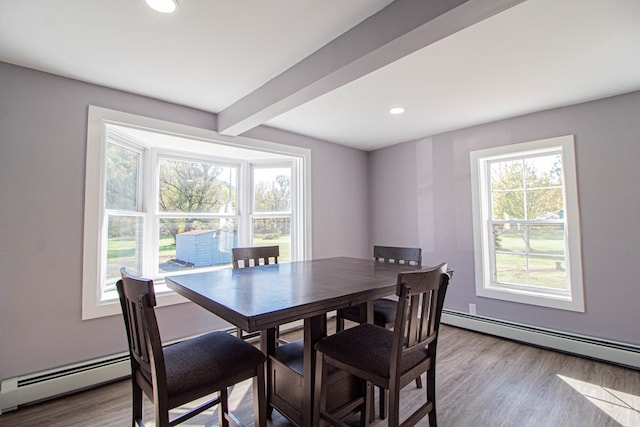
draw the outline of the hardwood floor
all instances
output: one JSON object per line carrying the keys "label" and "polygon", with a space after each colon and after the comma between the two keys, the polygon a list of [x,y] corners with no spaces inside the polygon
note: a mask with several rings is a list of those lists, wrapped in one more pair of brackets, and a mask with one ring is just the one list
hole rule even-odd
{"label": "hardwood floor", "polygon": [[[466,427],[487,426],[540,427],[551,426],[574,427],[640,426],[640,371],[633,370],[560,353],[537,348],[452,327],[442,326],[439,344],[437,383],[438,422],[440,426]],[[124,380],[72,395],[21,408],[17,412],[0,415],[0,426],[130,426],[130,382]],[[235,388],[231,393],[230,406],[235,409],[235,415],[247,426],[253,426],[251,388],[248,381]],[[418,390],[412,382],[403,391],[403,405],[411,405],[412,401],[424,398],[424,390]],[[212,416],[214,411],[209,411],[184,425],[217,425],[217,413]],[[269,425],[274,427],[291,427],[290,423],[275,411]],[[153,407],[145,400],[145,420],[153,421]],[[378,419],[372,426],[379,427],[387,424]],[[295,333],[284,338],[297,339]],[[419,425],[428,425],[425,418]]]}

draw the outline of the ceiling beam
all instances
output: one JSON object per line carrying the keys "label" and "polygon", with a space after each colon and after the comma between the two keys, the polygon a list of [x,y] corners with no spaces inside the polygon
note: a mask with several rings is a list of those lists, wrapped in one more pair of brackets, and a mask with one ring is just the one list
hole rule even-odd
{"label": "ceiling beam", "polygon": [[218,113],[218,132],[227,135],[239,135],[281,114],[387,65],[459,31],[524,1],[520,0],[395,0],[379,12],[371,16],[265,84]]}

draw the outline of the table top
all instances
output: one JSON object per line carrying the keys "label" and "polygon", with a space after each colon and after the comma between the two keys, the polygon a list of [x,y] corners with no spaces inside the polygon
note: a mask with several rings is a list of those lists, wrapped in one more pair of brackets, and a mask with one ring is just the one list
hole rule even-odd
{"label": "table top", "polygon": [[322,314],[332,310],[362,303],[377,298],[395,294],[398,272],[417,270],[417,267],[401,264],[389,264],[366,259],[340,257],[278,264],[238,269],[227,269],[167,277],[166,282],[169,288],[229,322],[247,331],[256,331],[274,327],[281,324]]}

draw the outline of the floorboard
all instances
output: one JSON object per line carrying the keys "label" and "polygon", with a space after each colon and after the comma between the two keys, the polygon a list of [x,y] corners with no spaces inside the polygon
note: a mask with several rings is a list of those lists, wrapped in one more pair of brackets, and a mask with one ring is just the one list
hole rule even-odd
{"label": "floorboard", "polygon": [[[438,422],[440,426],[540,427],[549,426],[576,427],[640,427],[640,372],[635,370],[530,346],[449,326],[442,326],[437,363],[437,404]],[[0,415],[0,426],[123,426],[130,426],[130,382],[125,380],[49,401],[23,407],[15,412]],[[247,426],[253,425],[251,387],[248,381],[233,388],[230,405],[238,418]],[[418,390],[413,382],[403,390],[402,405],[412,405],[424,398],[424,390]],[[217,412],[210,410],[184,425],[217,426]],[[289,427],[293,425],[275,411],[269,425],[275,427]],[[149,401],[145,400],[145,419],[153,426],[153,408]],[[298,338],[300,331],[284,337],[290,340]],[[372,427],[386,426],[386,422],[377,420]],[[428,425],[426,418],[420,425]]]}

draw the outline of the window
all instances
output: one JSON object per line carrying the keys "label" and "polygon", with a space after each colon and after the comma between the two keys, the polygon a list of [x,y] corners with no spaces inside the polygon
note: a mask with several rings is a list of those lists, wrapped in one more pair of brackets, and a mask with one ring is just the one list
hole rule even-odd
{"label": "window", "polygon": [[277,166],[254,166],[252,170],[253,186],[253,201],[252,216],[253,246],[261,246],[280,245],[280,250],[279,260],[289,260],[291,255],[290,239],[292,218],[291,211],[291,169],[285,165]]}
{"label": "window", "polygon": [[88,127],[83,288],[83,319],[120,313],[115,285],[120,276],[120,268],[125,267],[133,274],[154,279],[159,306],[184,301],[164,285],[164,276],[230,267],[232,247],[278,245],[281,249],[280,261],[300,260],[310,257],[308,173],[310,157],[308,150],[240,137],[228,138],[212,132],[90,106]]}
{"label": "window", "polygon": [[584,311],[579,220],[573,135],[471,152],[471,175],[473,198],[473,209],[476,276],[476,294],[480,296],[576,311]]}

